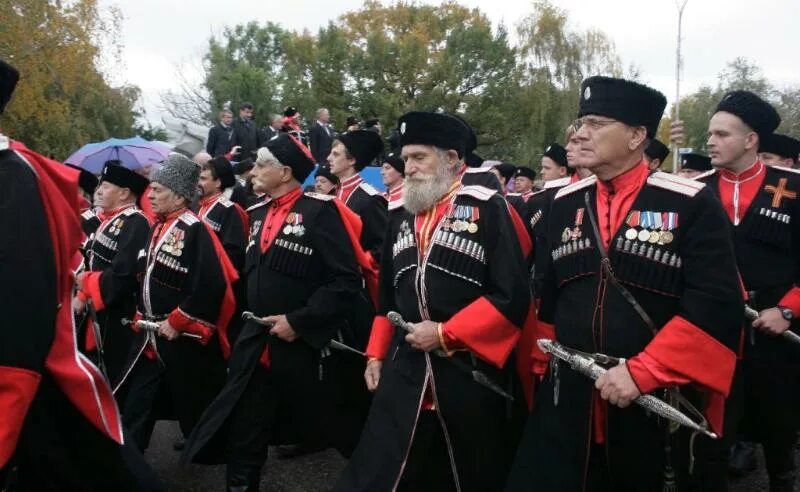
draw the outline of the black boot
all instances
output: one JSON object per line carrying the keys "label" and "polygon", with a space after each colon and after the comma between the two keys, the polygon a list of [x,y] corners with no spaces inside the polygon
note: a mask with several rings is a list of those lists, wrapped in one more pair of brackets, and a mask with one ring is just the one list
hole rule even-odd
{"label": "black boot", "polygon": [[260,480],[260,467],[253,467],[231,464],[229,463],[226,468],[226,490],[229,492],[258,492]]}
{"label": "black boot", "polygon": [[729,472],[734,476],[741,477],[746,475],[757,469],[757,462],[754,443],[744,441],[740,441],[733,444],[730,451]]}

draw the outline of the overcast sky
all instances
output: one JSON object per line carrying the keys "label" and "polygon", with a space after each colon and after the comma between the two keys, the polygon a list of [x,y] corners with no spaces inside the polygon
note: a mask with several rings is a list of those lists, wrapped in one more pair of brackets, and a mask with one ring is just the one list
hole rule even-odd
{"label": "overcast sky", "polygon": [[[362,5],[362,0],[294,0],[278,2],[274,0],[235,0],[227,2],[216,0],[101,0],[101,4],[118,6],[124,17],[120,39],[124,45],[123,66],[116,68],[112,83],[129,82],[143,89],[143,103],[151,122],[159,121],[159,93],[175,87],[175,66],[197,66],[210,36],[221,32],[224,27],[252,21],[271,21],[293,30],[308,29],[313,32],[345,12],[356,10]],[[683,29],[683,48],[684,66],[681,92],[685,94],[703,84],[715,85],[717,76],[727,63],[738,56],[746,57],[761,67],[765,76],[777,86],[800,84],[800,64],[797,60],[797,51],[800,46],[800,0],[759,0],[755,2],[736,0],[689,0],[684,12]],[[553,4],[566,10],[573,27],[601,29],[613,40],[625,66],[633,64],[640,68],[642,81],[659,89],[672,101],[675,93],[675,48],[677,33],[677,0],[552,0]],[[480,8],[496,25],[502,22],[513,32],[516,23],[533,9],[529,2],[508,0],[459,0],[462,5]]]}

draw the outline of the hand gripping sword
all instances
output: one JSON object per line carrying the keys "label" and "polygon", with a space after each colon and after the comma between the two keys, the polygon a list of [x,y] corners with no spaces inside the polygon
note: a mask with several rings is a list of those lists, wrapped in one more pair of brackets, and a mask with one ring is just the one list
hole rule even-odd
{"label": "hand gripping sword", "polygon": [[[135,321],[125,318],[123,318],[120,323],[124,326],[134,325],[139,329],[143,331],[158,334],[159,328],[159,323],[149,321],[141,320]],[[180,336],[183,337],[197,339],[202,339],[201,335],[190,333],[184,332],[180,332]]]}
{"label": "hand gripping sword", "polygon": [[[350,352],[365,357],[364,353],[335,339],[331,339],[328,344],[328,347],[341,351]],[[266,322],[261,318],[248,311],[242,312],[242,319],[246,321],[250,321],[268,328],[270,328],[275,324],[268,322]]]}
{"label": "hand gripping sword", "polygon": [[[511,401],[514,400],[513,396],[505,391],[483,372],[472,367],[463,361],[459,359],[449,356],[441,350],[433,350],[431,353],[446,360],[460,370],[470,375],[475,382],[482,386]],[[391,311],[386,314],[391,323],[409,333],[413,333],[414,329],[409,323],[405,321],[399,313]]]}
{"label": "hand gripping sword", "polygon": [[[800,335],[796,334],[788,329],[780,334],[781,337],[796,344],[800,344]],[[744,314],[746,319],[751,322],[751,323],[759,318],[759,312],[749,306],[745,306]]]}
{"label": "hand gripping sword", "polygon": [[[565,362],[575,371],[595,381],[602,375],[608,371],[589,357],[573,353],[556,341],[548,339],[539,339],[537,343],[541,350]],[[641,395],[633,401],[638,405],[666,419],[700,433],[704,434],[713,439],[718,439],[718,435],[707,428],[695,422],[678,409],[651,395]]]}

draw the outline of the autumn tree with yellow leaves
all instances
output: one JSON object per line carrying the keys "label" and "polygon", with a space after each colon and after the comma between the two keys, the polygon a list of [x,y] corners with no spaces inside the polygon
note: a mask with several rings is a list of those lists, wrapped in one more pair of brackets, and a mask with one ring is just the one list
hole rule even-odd
{"label": "autumn tree with yellow leaves", "polygon": [[21,77],[12,101],[0,119],[0,129],[6,134],[25,143],[39,152],[62,160],[85,143],[113,137],[128,137],[134,134],[135,116],[134,106],[139,96],[139,89],[131,86],[111,87],[100,70],[102,42],[112,51],[120,46],[115,36],[119,26],[119,15],[113,11],[101,11],[96,0],[11,0],[3,5],[0,26],[0,56],[19,69]]}

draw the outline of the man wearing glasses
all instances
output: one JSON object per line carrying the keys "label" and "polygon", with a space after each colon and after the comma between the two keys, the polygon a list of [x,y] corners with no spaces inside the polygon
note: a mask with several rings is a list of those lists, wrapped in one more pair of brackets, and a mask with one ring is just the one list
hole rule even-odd
{"label": "man wearing glasses", "polygon": [[[729,391],[736,359],[733,349],[739,340],[743,301],[724,212],[718,201],[704,185],[663,173],[651,173],[642,154],[657,130],[667,100],[660,92],[632,81],[593,76],[582,83],[579,118],[575,123],[575,164],[592,171],[594,176],[560,189],[554,197],[545,244],[549,255],[543,278],[539,318],[540,338],[553,338],[574,354],[606,354],[614,363],[601,365],[608,371],[594,382],[562,363],[547,364],[547,356],[535,348],[533,371],[543,377],[506,490],[569,490],[709,490],[726,485],[723,448],[702,435],[693,439],[687,428],[677,428],[632,403],[640,395],[650,393],[671,402],[682,399],[691,404],[680,409],[720,433],[724,397]],[[665,391],[669,388],[679,388],[679,394]]]}

